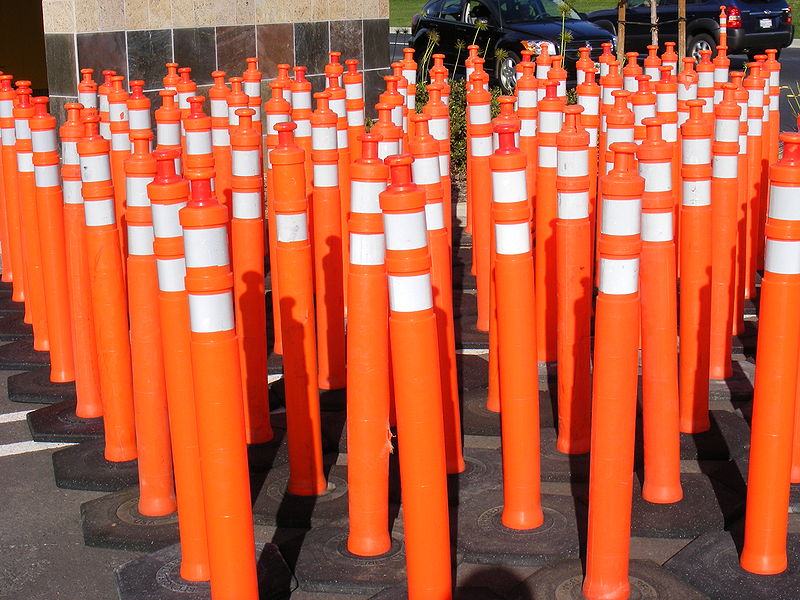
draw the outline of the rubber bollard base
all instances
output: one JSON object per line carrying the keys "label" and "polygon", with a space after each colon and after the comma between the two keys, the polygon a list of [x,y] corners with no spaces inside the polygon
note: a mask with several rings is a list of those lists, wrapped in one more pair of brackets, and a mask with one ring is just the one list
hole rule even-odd
{"label": "rubber bollard base", "polygon": [[[500,413],[490,411],[485,407],[488,393],[488,386],[464,391],[462,397],[462,427],[464,435],[489,436],[501,436]],[[539,399],[540,428],[554,427],[555,400],[547,390],[539,390]]]}
{"label": "rubber bollard base", "polygon": [[9,376],[7,380],[8,396],[10,401],[20,403],[51,404],[66,401],[76,401],[76,390],[74,382],[58,383],[50,381],[50,367],[42,367]]}
{"label": "rubber bollard base", "polygon": [[750,429],[746,421],[740,414],[728,411],[712,410],[709,415],[711,427],[708,431],[694,434],[681,433],[680,450],[680,460],[726,460],[739,457],[749,453],[750,443]]}
{"label": "rubber bollard base", "polygon": [[[465,468],[461,473],[448,475],[447,480],[449,505],[454,506],[467,501],[473,497],[482,494],[485,490],[502,484],[501,452],[499,448],[494,450],[481,448],[465,447],[463,453]],[[399,495],[394,501],[400,501]]]}
{"label": "rubber bollard base", "polygon": [[[0,313],[24,313],[24,302],[16,302],[11,300],[10,293],[8,295],[4,295],[0,296]],[[0,294],[2,294],[1,290]]]}
{"label": "rubber bollard base", "polygon": [[[453,596],[453,600],[501,600],[503,597],[486,588],[478,587],[456,588]],[[389,588],[369,598],[369,600],[407,600],[408,596],[407,591],[405,587],[400,587],[396,588]]]}
{"label": "rubber bollard base", "polygon": [[76,400],[67,400],[41,408],[29,413],[26,418],[33,441],[40,442],[80,442],[103,438],[103,421],[102,417],[86,419],[75,416]]}
{"label": "rubber bollard base", "polygon": [[23,322],[23,317],[21,313],[12,313],[10,314],[0,315],[0,341],[11,341],[31,338],[33,334],[32,326]]}
{"label": "rubber bollard base", "polygon": [[540,433],[540,468],[542,481],[553,482],[587,482],[589,478],[589,453],[579,454],[566,454],[559,451],[556,446],[557,440],[556,430],[552,428],[541,428]]}
{"label": "rubber bollard base", "polygon": [[46,352],[34,351],[31,340],[25,339],[10,342],[0,346],[0,370],[23,371],[45,366],[49,366],[49,353]]}
{"label": "rubber bollard base", "polygon": [[[115,569],[115,580],[120,600],[211,600],[210,582],[194,582],[183,579],[180,575],[180,546],[176,544],[129,562]],[[275,544],[256,544],[257,567],[260,597],[275,600],[288,598],[296,585],[290,570]]]}
{"label": "rubber bollard base", "polygon": [[138,465],[136,460],[121,462],[109,462],[104,457],[104,438],[80,443],[54,452],[52,456],[54,475],[56,486],[63,489],[73,489],[93,491],[110,492],[118,491],[136,485],[138,481]]}
{"label": "rubber bollard base", "polygon": [[[584,574],[581,559],[567,559],[554,562],[538,570],[517,586],[509,596],[509,600],[551,600],[555,598],[562,600],[584,600],[582,589]],[[629,566],[630,600],[708,600],[708,598],[654,562],[647,560],[631,560]]]}
{"label": "rubber bollard base", "polygon": [[585,521],[586,506],[578,499],[577,509],[582,513],[580,517],[576,516],[576,500],[570,496],[542,495],[541,499],[544,521],[538,528],[527,530],[516,530],[504,526],[501,521],[503,506],[503,487],[494,487],[458,506],[457,519],[458,530],[457,535],[458,550],[465,562],[509,566],[540,566],[554,559],[577,556],[579,551],[578,519]]}

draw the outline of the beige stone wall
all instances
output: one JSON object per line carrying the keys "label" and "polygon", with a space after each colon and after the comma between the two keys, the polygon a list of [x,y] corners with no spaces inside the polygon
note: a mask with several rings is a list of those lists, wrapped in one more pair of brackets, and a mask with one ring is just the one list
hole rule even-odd
{"label": "beige stone wall", "polygon": [[45,33],[73,33],[107,31],[160,29],[274,23],[286,23],[341,20],[350,19],[386,19],[389,15],[388,0],[296,0],[288,2],[284,0],[42,0]]}

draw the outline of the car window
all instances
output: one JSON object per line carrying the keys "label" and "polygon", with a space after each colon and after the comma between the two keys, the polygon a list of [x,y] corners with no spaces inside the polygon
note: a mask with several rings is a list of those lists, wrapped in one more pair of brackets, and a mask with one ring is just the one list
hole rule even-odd
{"label": "car window", "polygon": [[509,23],[515,23],[554,18],[560,19],[562,15],[562,10],[566,10],[566,19],[579,19],[578,14],[567,4],[560,0],[502,0],[499,5],[503,21]]}
{"label": "car window", "polygon": [[479,20],[483,20],[491,24],[494,24],[491,12],[487,6],[482,2],[478,0],[470,0],[464,13],[464,20],[466,23],[473,24]]}
{"label": "car window", "polygon": [[438,17],[444,0],[435,0],[426,4],[423,9],[422,14],[427,17]]}
{"label": "car window", "polygon": [[463,0],[443,0],[439,14],[439,18],[452,21],[461,21],[463,9]]}

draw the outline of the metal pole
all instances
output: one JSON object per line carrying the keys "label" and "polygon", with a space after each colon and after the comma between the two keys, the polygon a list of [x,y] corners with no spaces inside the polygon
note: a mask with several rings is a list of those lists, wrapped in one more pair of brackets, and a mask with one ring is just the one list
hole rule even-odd
{"label": "metal pole", "polygon": [[622,66],[625,53],[625,27],[627,0],[619,0],[618,7],[618,29],[617,52],[617,59]]}
{"label": "metal pole", "polygon": [[650,0],[650,11],[651,33],[651,44],[658,45],[658,25],[657,4],[657,0]]}
{"label": "metal pole", "polygon": [[678,0],[678,44],[679,68],[683,63],[683,59],[686,54],[686,25],[685,21],[686,15],[686,0]]}

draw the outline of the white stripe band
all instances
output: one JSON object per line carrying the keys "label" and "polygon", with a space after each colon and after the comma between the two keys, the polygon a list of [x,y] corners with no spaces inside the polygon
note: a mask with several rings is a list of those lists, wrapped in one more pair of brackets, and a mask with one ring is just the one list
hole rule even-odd
{"label": "white stripe band", "polygon": [[477,105],[470,105],[468,108],[469,123],[472,125],[488,124],[491,120],[491,109],[489,104],[479,104]]}
{"label": "white stripe band", "polygon": [[113,198],[101,200],[93,200],[84,202],[84,209],[85,223],[87,227],[100,226],[106,226],[115,224],[115,210]]}
{"label": "white stripe band", "polygon": [[111,181],[111,175],[108,155],[101,154],[97,155],[80,156],[81,177],[83,182],[91,183]]}
{"label": "white stripe band", "polygon": [[492,136],[487,137],[475,137],[471,138],[471,153],[473,157],[483,157],[490,156],[493,150],[492,145]]}
{"label": "white stripe band", "polygon": [[339,149],[344,149],[348,148],[348,131],[345,127],[345,129],[337,129],[337,144]]}
{"label": "white stripe band", "polygon": [[525,170],[515,170],[513,171],[493,171],[491,176],[492,178],[492,191],[493,195],[492,200],[498,203],[511,203],[527,201],[527,191],[526,174]]}
{"label": "white stripe band", "polygon": [[559,133],[561,129],[562,125],[563,114],[560,112],[540,109],[538,115],[538,131],[541,133]]}
{"label": "white stripe band", "polygon": [[602,206],[602,217],[601,232],[607,235],[624,236],[639,235],[641,226],[641,199],[615,200],[604,198]]}
{"label": "white stripe band", "polygon": [[58,187],[60,184],[59,164],[51,164],[53,165],[41,166],[34,166],[35,187],[39,188],[43,188]]}
{"label": "white stripe band", "polygon": [[537,105],[537,90],[525,90],[517,89],[516,95],[517,93],[518,108],[535,108]]}
{"label": "white stripe band", "polygon": [[257,192],[244,192],[232,191],[232,217],[238,219],[259,219],[263,218],[263,205],[261,193]]}
{"label": "white stripe band", "polygon": [[557,152],[557,175],[560,177],[584,177],[589,175],[589,165],[588,150],[573,150],[567,151],[559,149]]}
{"label": "white stripe band", "polygon": [[639,175],[644,178],[645,184],[645,192],[669,192],[672,188],[672,165],[668,162],[647,162],[639,161]]}
{"label": "white stripe band", "polygon": [[278,242],[287,243],[304,241],[308,240],[308,228],[307,215],[304,211],[300,213],[284,214],[276,213],[276,229]]}
{"label": "white stripe band", "polygon": [[712,162],[712,178],[736,179],[738,175],[738,154],[732,155],[714,155]]}
{"label": "white stripe band", "polygon": [[365,124],[364,111],[362,110],[348,110],[347,115],[348,127],[360,127]]}
{"label": "white stripe band", "polygon": [[157,123],[156,127],[157,131],[157,141],[158,145],[176,146],[180,145],[180,128],[178,123]]}
{"label": "white stripe band", "polygon": [[338,187],[338,164],[334,163],[335,164],[313,164],[313,187]]}
{"label": "white stripe band", "polygon": [[159,289],[164,292],[178,292],[185,291],[185,276],[186,272],[185,263],[185,259],[181,257],[172,259],[156,259],[156,263],[158,276]]}
{"label": "white stripe band", "polygon": [[228,244],[226,227],[219,227],[196,229],[185,229],[183,233],[186,264],[188,268],[198,268],[229,265]]}
{"label": "white stripe band", "polygon": [[337,132],[336,127],[312,127],[312,149],[317,150],[333,150],[337,149]]}
{"label": "white stripe band", "polygon": [[538,166],[542,168],[557,168],[557,148],[553,146],[538,145]]}
{"label": "white stripe band", "polygon": [[351,200],[350,209],[352,213],[369,214],[381,214],[379,198],[379,194],[385,190],[387,186],[386,182],[380,181],[362,181],[353,179],[351,182]]}
{"label": "white stripe band", "polygon": [[443,206],[441,202],[430,203],[425,205],[426,229],[429,231],[435,231],[445,229]]}
{"label": "white stripe band", "polygon": [[639,258],[623,259],[613,259],[601,258],[599,270],[599,292],[611,295],[625,295],[634,293],[638,291],[639,269]]}
{"label": "white stripe band", "polygon": [[153,181],[153,177],[126,177],[126,205],[131,206],[146,207],[150,206],[150,201],[147,190],[147,185]]}
{"label": "white stripe band", "polygon": [[29,173],[34,172],[34,167],[32,159],[33,158],[33,154],[29,152],[17,152],[17,168],[19,172],[25,173]]}
{"label": "white stripe band", "polygon": [[0,130],[0,137],[3,146],[14,146],[16,141],[15,130],[12,128],[4,128]]}
{"label": "white stripe band", "polygon": [[261,94],[261,81],[252,81],[246,80],[242,82],[242,87],[243,91],[248,97],[255,98],[260,98]]}
{"label": "white stripe band", "polygon": [[386,249],[395,251],[410,250],[427,247],[427,229],[425,212],[421,210],[409,213],[383,213],[384,230],[386,238]]}
{"label": "white stripe band", "polygon": [[128,224],[127,230],[128,236],[128,254],[134,256],[148,256],[153,255],[153,244],[154,238],[153,227],[149,225],[144,226],[140,226]]}
{"label": "white stripe band", "polygon": [[557,215],[558,219],[567,220],[575,220],[588,218],[589,214],[589,191],[580,191],[578,192],[557,192]]}
{"label": "white stripe band", "polygon": [[15,132],[17,140],[31,139],[31,132],[28,119],[15,119]]}
{"label": "white stripe band", "polygon": [[641,237],[643,242],[665,242],[673,240],[673,213],[669,211],[667,212],[642,212]]}
{"label": "white stripe band", "polygon": [[359,99],[363,99],[364,95],[363,88],[363,83],[349,83],[344,86],[346,94],[346,98],[352,100]]}
{"label": "white stripe band", "polygon": [[400,148],[399,150],[400,142],[398,141],[378,141],[378,157],[382,160],[390,156],[396,155],[400,153]]}
{"label": "white stripe band", "polygon": [[684,137],[682,141],[682,163],[685,165],[706,165],[711,163],[711,140],[708,138],[688,138]]}
{"label": "white stripe band", "polygon": [[673,93],[659,93],[656,97],[656,101],[657,113],[673,113],[677,112],[677,94]]}
{"label": "white stripe band", "polygon": [[765,246],[764,271],[777,274],[800,274],[800,241],[790,240],[774,240],[767,237]]}
{"label": "white stripe band", "polygon": [[56,133],[54,129],[48,129],[46,130],[42,130],[32,131],[32,148],[34,153],[52,152],[56,151]]}
{"label": "white stripe band", "polygon": [[186,145],[186,151],[187,155],[204,155],[212,153],[211,142],[211,137],[210,130],[205,130],[203,131],[186,131],[185,135]]}
{"label": "white stripe band", "polygon": [[217,147],[226,147],[230,146],[230,134],[229,129],[214,128],[211,130],[212,142],[212,146]]}
{"label": "white stripe band", "polygon": [[385,238],[383,234],[360,234],[351,232],[349,237],[350,241],[350,264],[357,265],[371,266],[384,264],[385,260]]}
{"label": "white stripe band", "polygon": [[531,248],[531,236],[529,226],[527,222],[509,224],[501,223],[495,223],[495,227],[496,253],[500,255],[516,255],[529,253]]}
{"label": "white stripe band", "polygon": [[77,151],[77,142],[69,141],[62,141],[62,165],[80,165],[80,158]]}
{"label": "white stripe band", "polygon": [[135,109],[129,111],[129,128],[132,130],[147,130],[151,129],[150,111],[143,109]]}
{"label": "white stripe band", "polygon": [[715,126],[714,139],[719,142],[735,142],[738,140],[739,130],[739,123],[738,119],[718,118],[715,122]]}
{"label": "white stripe band", "polygon": [[779,186],[774,184],[770,186],[770,192],[768,208],[768,218],[786,221],[800,221],[800,187]]}
{"label": "white stripe band", "polygon": [[186,206],[186,202],[173,203],[175,204],[152,203],[151,207],[151,211],[155,235],[159,238],[171,238],[183,236],[183,229],[180,223],[179,212],[182,208]]}
{"label": "white stripe band", "polygon": [[227,118],[228,114],[228,110],[227,101],[223,99],[210,99],[210,116],[213,118]]}
{"label": "white stripe band", "polygon": [[339,98],[333,99],[333,98],[329,100],[329,108],[340,118],[346,116],[346,102],[344,98]]}
{"label": "white stripe band", "polygon": [[412,173],[414,183],[418,185],[428,185],[439,184],[441,180],[439,169],[439,161],[438,156],[415,158],[412,164]]}
{"label": "white stripe band", "polygon": [[448,140],[450,135],[449,128],[449,120],[442,118],[433,118],[428,122],[429,128],[429,133],[436,139],[440,141]]}
{"label": "white stripe band", "polygon": [[129,152],[131,149],[131,143],[128,131],[123,133],[111,133],[111,150],[121,152]]}
{"label": "white stripe band", "polygon": [[301,92],[291,92],[292,99],[291,104],[294,109],[302,110],[303,109],[311,109],[311,93],[306,91]]}
{"label": "white stripe band", "polygon": [[113,103],[109,105],[109,122],[123,122],[129,120],[128,113],[127,105],[124,103]]}
{"label": "white stripe band", "polygon": [[83,203],[82,191],[81,189],[82,185],[80,181],[72,180],[65,180],[62,182],[63,196],[63,200],[64,204],[75,204],[82,205]]}
{"label": "white stripe band", "polygon": [[208,333],[230,331],[234,329],[233,297],[232,292],[228,291],[220,294],[188,294],[191,326],[191,331],[195,333]]}
{"label": "white stripe band", "polygon": [[430,273],[420,275],[404,276],[388,275],[388,285],[390,305],[391,310],[395,312],[415,312],[429,309],[433,307]]}
{"label": "white stripe band", "polygon": [[239,177],[257,176],[261,175],[261,166],[258,149],[248,150],[237,150],[233,149],[231,153],[232,157],[232,175]]}
{"label": "white stripe band", "polygon": [[600,100],[599,96],[579,96],[578,100],[578,104],[584,107],[583,115],[596,116],[599,114],[599,106]]}
{"label": "white stripe band", "polygon": [[682,184],[682,206],[709,206],[711,203],[711,180],[684,180]]}

